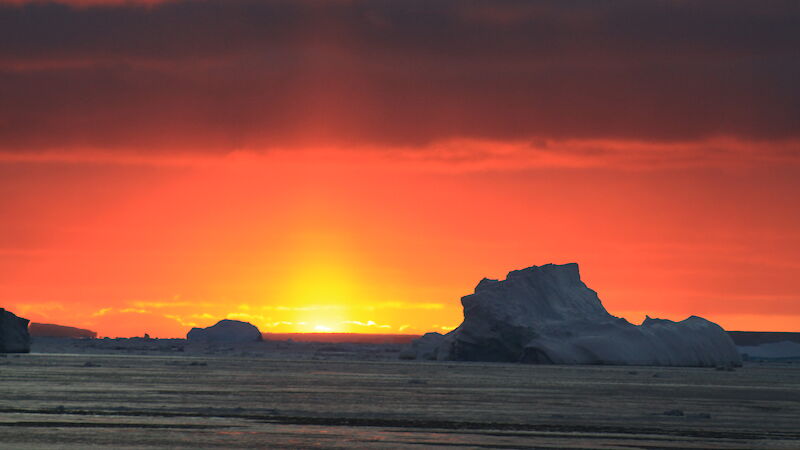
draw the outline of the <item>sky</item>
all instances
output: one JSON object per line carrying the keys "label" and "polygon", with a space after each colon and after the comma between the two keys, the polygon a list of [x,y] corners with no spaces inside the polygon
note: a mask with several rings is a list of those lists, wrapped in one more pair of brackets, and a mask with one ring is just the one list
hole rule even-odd
{"label": "sky", "polygon": [[638,324],[646,315],[677,320],[698,314],[731,330],[800,331],[800,4],[795,1],[706,1],[326,0],[83,0],[67,1],[0,0],[0,306],[34,321],[90,328],[103,336],[182,337],[193,326],[208,326],[223,318],[251,321],[265,332],[419,333],[451,330],[463,319],[460,301],[484,277],[503,279],[508,271],[538,264],[578,262],[586,285],[597,291],[608,311]]}

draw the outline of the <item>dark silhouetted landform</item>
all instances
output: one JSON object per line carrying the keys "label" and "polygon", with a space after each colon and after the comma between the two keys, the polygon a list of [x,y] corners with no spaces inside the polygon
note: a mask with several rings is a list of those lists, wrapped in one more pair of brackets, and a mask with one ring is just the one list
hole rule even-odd
{"label": "dark silhouetted landform", "polygon": [[[408,344],[422,336],[415,334],[378,334],[356,333],[271,333],[265,332],[261,334],[263,340],[274,341],[286,341],[320,343],[387,344]],[[790,332],[731,331],[726,331],[737,347],[749,347],[786,342],[792,342],[800,344],[800,333]],[[97,332],[87,329],[62,325],[31,322],[28,327],[29,335],[33,337],[86,339],[97,339]]]}
{"label": "dark silhouetted landform", "polygon": [[509,272],[505,280],[482,279],[476,287],[474,293],[463,297],[464,321],[459,327],[446,335],[429,333],[412,343],[402,356],[409,359],[515,362],[555,364],[600,364],[678,366],[740,366],[741,358],[730,336],[718,325],[697,316],[678,322],[647,317],[640,327],[609,314],[603,306],[596,292],[590,289],[581,281],[578,265],[573,263],[561,265],[549,264]]}
{"label": "dark silhouetted landform", "polygon": [[92,339],[97,337],[97,333],[91,330],[68,326],[54,324],[36,323],[34,322],[29,324],[29,332],[32,337],[48,337],[71,338],[81,338]]}
{"label": "dark silhouetted landform", "polygon": [[11,312],[0,307],[0,353],[26,353],[30,352],[30,337],[28,329],[29,320],[17,316]]}
{"label": "dark silhouetted landform", "polygon": [[420,337],[420,335],[402,334],[370,334],[348,333],[263,333],[264,340],[275,341],[311,342],[324,343],[348,343],[371,344],[407,344]]}

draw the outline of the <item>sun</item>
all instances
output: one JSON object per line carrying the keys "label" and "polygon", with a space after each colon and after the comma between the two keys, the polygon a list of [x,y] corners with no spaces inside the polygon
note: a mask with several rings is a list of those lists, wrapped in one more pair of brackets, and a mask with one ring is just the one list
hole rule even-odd
{"label": "sun", "polygon": [[327,318],[323,320],[318,320],[310,319],[301,321],[295,323],[294,332],[305,333],[339,333],[347,331],[343,327],[341,323],[329,320]]}
{"label": "sun", "polygon": [[346,318],[341,310],[330,310],[326,308],[320,311],[306,311],[302,321],[305,325],[298,329],[299,332],[330,333],[345,332],[345,324]]}
{"label": "sun", "polygon": [[321,333],[346,332],[347,322],[353,320],[350,316],[353,310],[363,299],[354,267],[356,263],[346,256],[352,252],[335,248],[335,243],[325,242],[304,243],[296,252],[295,259],[291,265],[278,294],[291,317],[286,319],[294,324],[295,332],[308,333]]}

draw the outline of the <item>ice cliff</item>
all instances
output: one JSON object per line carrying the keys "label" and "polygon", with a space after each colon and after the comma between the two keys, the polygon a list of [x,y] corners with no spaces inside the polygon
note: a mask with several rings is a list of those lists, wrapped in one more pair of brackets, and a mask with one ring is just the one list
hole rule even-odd
{"label": "ice cliff", "polygon": [[561,265],[548,264],[510,272],[505,280],[484,279],[479,282],[474,293],[463,297],[464,319],[459,327],[447,334],[429,333],[414,342],[405,352],[405,357],[425,359],[563,364],[599,364],[691,366],[741,365],[741,359],[730,337],[721,327],[696,315],[679,322],[648,318],[639,326],[611,315],[604,308],[596,292],[590,289],[581,281],[578,265],[573,263]]}
{"label": "ice cliff", "polygon": [[192,328],[187,335],[187,340],[196,342],[213,343],[235,343],[260,341],[262,337],[261,333],[257,327],[247,322],[225,319],[210,327],[204,328]]}
{"label": "ice cliff", "polygon": [[28,330],[28,326],[29,320],[19,317],[7,310],[0,308],[0,353],[28,353],[30,350],[30,336]]}

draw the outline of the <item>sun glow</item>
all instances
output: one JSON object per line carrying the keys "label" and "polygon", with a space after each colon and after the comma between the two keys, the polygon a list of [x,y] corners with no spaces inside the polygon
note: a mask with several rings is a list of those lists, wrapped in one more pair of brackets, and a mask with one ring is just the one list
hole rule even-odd
{"label": "sun glow", "polygon": [[294,322],[301,325],[296,327],[296,332],[337,332],[342,331],[339,324],[347,320],[346,311],[359,300],[354,285],[350,280],[346,270],[341,266],[317,264],[295,274],[287,284],[284,297],[293,308]]}
{"label": "sun glow", "polygon": [[[276,293],[289,308],[290,321],[296,323],[294,332],[345,332],[343,324],[352,319],[349,314],[357,305],[369,301],[359,287],[359,276],[355,273],[361,262],[358,257],[358,246],[347,226],[336,221],[328,210],[328,203],[315,196],[301,197],[296,214],[297,226],[285,243],[285,252],[289,257],[286,262],[286,271]],[[308,223],[326,225],[309,228]]]}
{"label": "sun glow", "polygon": [[305,308],[301,307],[297,313],[298,318],[294,332],[346,332],[341,325],[345,323],[346,317],[346,309],[345,305],[331,305],[335,307],[321,307],[319,310],[313,307]]}

